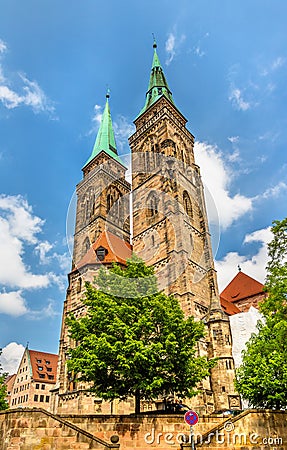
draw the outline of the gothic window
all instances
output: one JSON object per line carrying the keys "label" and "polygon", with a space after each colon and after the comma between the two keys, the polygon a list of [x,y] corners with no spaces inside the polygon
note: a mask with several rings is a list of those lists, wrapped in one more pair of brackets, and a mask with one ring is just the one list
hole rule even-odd
{"label": "gothic window", "polygon": [[77,289],[76,287],[77,293],[80,293],[82,288],[82,280],[80,276],[79,279],[77,281]]}
{"label": "gothic window", "polygon": [[193,238],[191,233],[190,235],[190,244],[192,248],[193,246]]}
{"label": "gothic window", "polygon": [[191,202],[189,194],[188,195],[187,191],[184,191],[183,194],[183,202],[184,208],[186,213],[190,219],[193,219],[192,203]]}
{"label": "gothic window", "polygon": [[156,216],[154,215],[158,214],[158,205],[159,201],[157,196],[153,191],[149,196],[147,201],[148,211],[148,215],[150,218]]}
{"label": "gothic window", "polygon": [[87,198],[85,204],[85,216],[86,220],[88,220],[90,215],[89,212],[90,214],[90,205],[89,198]]}
{"label": "gothic window", "polygon": [[121,193],[120,192],[117,188],[113,187],[111,187],[108,192],[107,197],[107,207],[106,209],[108,213],[112,208],[112,213],[116,215],[117,217],[119,214],[119,198],[121,197]]}
{"label": "gothic window", "polygon": [[95,195],[93,194],[91,198],[91,216],[94,216],[95,212]]}
{"label": "gothic window", "polygon": [[151,238],[151,244],[153,248],[155,244],[155,242],[154,235],[152,235]]}
{"label": "gothic window", "polygon": [[83,255],[86,254],[90,247],[90,241],[88,237],[84,240],[83,247]]}
{"label": "gothic window", "polygon": [[113,204],[113,196],[109,193],[107,196],[107,211],[108,213],[111,208]]}
{"label": "gothic window", "polygon": [[170,139],[165,139],[161,144],[161,148],[167,156],[175,156],[176,154],[176,147],[175,142]]}
{"label": "gothic window", "polygon": [[226,369],[228,370],[229,368],[229,370],[233,368],[232,360],[226,360]]}

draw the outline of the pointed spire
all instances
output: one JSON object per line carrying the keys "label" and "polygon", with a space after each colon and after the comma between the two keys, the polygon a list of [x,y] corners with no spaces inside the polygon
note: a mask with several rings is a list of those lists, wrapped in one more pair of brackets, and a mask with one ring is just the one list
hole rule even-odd
{"label": "pointed spire", "polygon": [[123,163],[118,155],[113,128],[109,105],[110,89],[107,90],[105,108],[102,117],[100,127],[98,131],[96,139],[91,156],[89,158],[85,164],[85,166],[96,156],[102,151],[106,153],[114,159],[123,165]]}
{"label": "pointed spire", "polygon": [[157,53],[157,45],[154,37],[153,47],[154,51],[151,73],[148,89],[146,96],[146,101],[144,107],[141,111],[139,115],[140,115],[144,112],[163,95],[167,98],[173,103],[172,94],[169,88],[161,65]]}

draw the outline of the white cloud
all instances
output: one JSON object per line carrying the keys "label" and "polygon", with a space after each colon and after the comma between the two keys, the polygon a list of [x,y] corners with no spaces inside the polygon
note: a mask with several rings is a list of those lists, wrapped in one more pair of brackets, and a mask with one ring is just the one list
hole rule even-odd
{"label": "white cloud", "polygon": [[45,317],[50,318],[54,318],[62,314],[61,313],[61,312],[56,310],[55,307],[55,303],[54,301],[50,299],[47,304],[43,309],[39,310],[33,310],[29,311],[29,317],[28,315],[29,320],[37,321],[38,320],[42,320],[44,316]]}
{"label": "white cloud", "polygon": [[[18,90],[11,87],[11,82],[5,77],[4,73],[3,64],[0,67],[0,101],[6,108],[11,110],[24,105],[31,107],[34,113],[47,112],[54,118],[55,108],[52,101],[48,98],[40,86],[35,80],[31,81],[26,75],[20,72],[16,74],[22,85]],[[0,40],[0,56],[4,54],[7,48],[7,46],[3,40]]]}
{"label": "white cloud", "polygon": [[[6,85],[0,85],[0,100],[7,109],[13,109],[18,107],[22,105],[30,106],[35,113],[44,112],[54,113],[55,109],[51,102],[40,87],[36,81],[30,81],[27,77],[22,74],[18,74],[23,82],[23,94],[17,92],[12,90]],[[2,73],[1,81],[5,83],[5,79]]]}
{"label": "white cloud", "polygon": [[272,62],[271,66],[271,70],[276,70],[281,67],[285,64],[285,58],[280,56],[278,57]]}
{"label": "white cloud", "polygon": [[175,37],[173,33],[170,33],[167,40],[165,45],[165,49],[168,55],[168,57],[166,63],[167,64],[168,64],[173,60],[175,53]]}
{"label": "white cloud", "polygon": [[135,129],[134,124],[130,122],[127,118],[121,115],[118,115],[113,125],[114,129],[115,136],[116,142],[120,149],[123,149],[127,144],[127,139],[134,133]]}
{"label": "white cloud", "polygon": [[53,247],[53,245],[47,241],[41,241],[43,242],[39,242],[35,248],[35,252],[39,255],[40,263],[43,264],[49,264],[51,259],[51,256],[47,255],[49,252]]}
{"label": "white cloud", "polygon": [[243,111],[250,109],[251,105],[251,103],[243,99],[243,95],[241,90],[238,88],[233,88],[229,96],[229,99],[232,103],[235,109]]}
{"label": "white cloud", "polygon": [[4,292],[5,293],[0,293],[0,313],[9,315],[17,317],[27,313],[28,311],[21,291],[12,291],[8,293]]}
{"label": "white cloud", "polygon": [[0,40],[0,54],[2,54],[7,50],[7,46],[5,42],[1,39]]}
{"label": "white cloud", "polygon": [[172,61],[176,55],[182,43],[185,41],[186,37],[183,33],[179,37],[175,31],[170,33],[169,34],[165,44],[165,48],[167,55],[166,61],[166,65],[169,65]]}
{"label": "white cloud", "polygon": [[101,122],[103,112],[102,111],[102,106],[96,104],[94,107],[94,114],[92,118],[93,127],[92,128],[89,133],[90,134],[91,134],[98,130],[99,127]]}
{"label": "white cloud", "polygon": [[231,168],[227,168],[224,161],[221,153],[217,147],[205,143],[195,142],[194,150],[196,163],[200,166],[203,181],[205,186],[205,191],[209,191],[209,195],[206,194],[207,207],[209,219],[212,223],[216,223],[219,217],[220,224],[223,229],[227,228],[235,221],[248,212],[252,210],[253,204],[253,200],[238,193],[233,196],[229,193],[230,183],[232,179],[232,172]]}
{"label": "white cloud", "polygon": [[239,142],[239,136],[230,136],[232,137],[228,137],[228,140],[233,144],[235,144]]}
{"label": "white cloud", "polygon": [[[21,104],[23,100],[21,96],[19,96],[16,92],[12,91],[8,86],[2,85],[0,87],[0,100],[6,108],[11,109],[13,109],[17,107]],[[4,82],[3,78],[3,74],[2,79]]]}
{"label": "white cloud", "polygon": [[27,288],[33,288],[46,287],[49,283],[49,279],[47,275],[37,275],[32,273],[25,265],[23,260],[24,248],[24,244],[35,244],[38,242],[37,235],[42,229],[43,221],[32,213],[32,209],[24,198],[20,196],[10,196],[0,195],[0,208],[2,216],[0,219],[0,261],[1,265],[0,278],[0,283],[8,287]]}
{"label": "white cloud", "polygon": [[266,66],[262,69],[260,74],[263,76],[266,76],[282,67],[285,64],[286,60],[287,59],[281,56],[278,56]]}
{"label": "white cloud", "polygon": [[2,354],[0,357],[0,359],[2,366],[4,372],[8,372],[9,374],[13,374],[17,372],[20,362],[24,352],[25,348],[22,344],[19,344],[15,342],[10,342],[9,344],[5,346],[2,350]]}
{"label": "white cloud", "polygon": [[194,48],[194,52],[197,56],[202,57],[206,54],[205,53],[203,50],[202,51],[199,45]]}
{"label": "white cloud", "polygon": [[258,243],[257,253],[250,257],[242,255],[237,252],[230,252],[221,260],[215,261],[215,266],[217,271],[219,290],[222,291],[235,276],[238,270],[239,265],[242,271],[260,282],[264,283],[266,273],[265,269],[268,261],[268,249],[267,244],[273,239],[273,235],[269,226],[268,228],[257,230],[252,233],[246,235],[243,242],[243,245],[256,242]]}
{"label": "white cloud", "polygon": [[254,200],[258,200],[265,199],[274,198],[278,197],[281,193],[287,190],[287,185],[286,183],[281,181],[278,184],[267,189],[261,194],[257,195],[259,196],[254,197]]}
{"label": "white cloud", "polygon": [[208,32],[201,36],[196,45],[195,44],[192,50],[194,54],[200,58],[201,58],[206,54],[204,50],[202,48],[202,41],[210,36]]}

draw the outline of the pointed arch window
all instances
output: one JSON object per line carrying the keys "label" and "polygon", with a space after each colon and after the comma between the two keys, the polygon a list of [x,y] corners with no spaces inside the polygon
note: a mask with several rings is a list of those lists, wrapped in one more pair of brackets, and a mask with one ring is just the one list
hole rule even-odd
{"label": "pointed arch window", "polygon": [[149,196],[147,201],[148,211],[148,217],[153,217],[158,214],[158,208],[159,200],[156,194],[157,193],[152,192]]}
{"label": "pointed arch window", "polygon": [[111,208],[113,204],[113,197],[111,193],[110,192],[107,196],[107,211],[108,213]]}
{"label": "pointed arch window", "polygon": [[193,219],[193,213],[191,200],[189,195],[187,191],[184,191],[183,194],[183,203],[184,209],[186,213],[190,219]]}
{"label": "pointed arch window", "polygon": [[83,243],[83,255],[86,254],[90,247],[90,241],[88,237],[87,236]]}
{"label": "pointed arch window", "polygon": [[116,188],[115,187],[111,187],[108,192],[107,195],[107,199],[106,208],[107,214],[113,207],[112,213],[114,214],[112,215],[118,216],[120,211],[119,210],[119,200],[122,195],[120,191]]}

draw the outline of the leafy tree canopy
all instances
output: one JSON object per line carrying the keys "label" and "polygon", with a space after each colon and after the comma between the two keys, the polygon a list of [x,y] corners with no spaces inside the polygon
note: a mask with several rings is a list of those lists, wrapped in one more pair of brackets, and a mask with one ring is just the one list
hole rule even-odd
{"label": "leafy tree canopy", "polygon": [[236,387],[239,393],[254,407],[273,408],[279,409],[287,407],[287,306],[286,302],[287,298],[287,220],[273,222],[272,232],[274,236],[268,247],[269,251],[269,261],[267,267],[266,290],[269,296],[260,304],[260,309],[264,317],[263,321],[258,324],[258,334],[253,334],[247,345],[246,351],[243,352],[243,363],[236,373]]}
{"label": "leafy tree canopy", "polygon": [[198,382],[209,375],[209,370],[215,363],[203,357],[196,356],[196,344],[204,335],[204,325],[190,317],[185,319],[177,300],[158,291],[153,268],[146,266],[142,260],[134,256],[127,262],[127,266],[124,270],[115,264],[111,270],[100,269],[95,281],[97,289],[90,284],[86,284],[86,292],[83,302],[87,307],[87,315],[77,320],[72,314],[67,320],[71,337],[77,345],[70,350],[70,358],[68,362],[68,369],[79,375],[77,379],[91,383],[91,390],[104,399],[125,399],[133,394],[136,398],[136,412],[139,412],[140,398],[150,399],[176,392],[187,398],[195,395]]}
{"label": "leafy tree canopy", "polygon": [[[7,391],[6,390],[6,386],[4,383],[7,376],[7,374],[5,373],[3,373],[2,368],[0,363],[0,411],[4,410],[8,408],[8,404],[6,400]],[[2,351],[0,348],[0,356],[2,352]]]}

